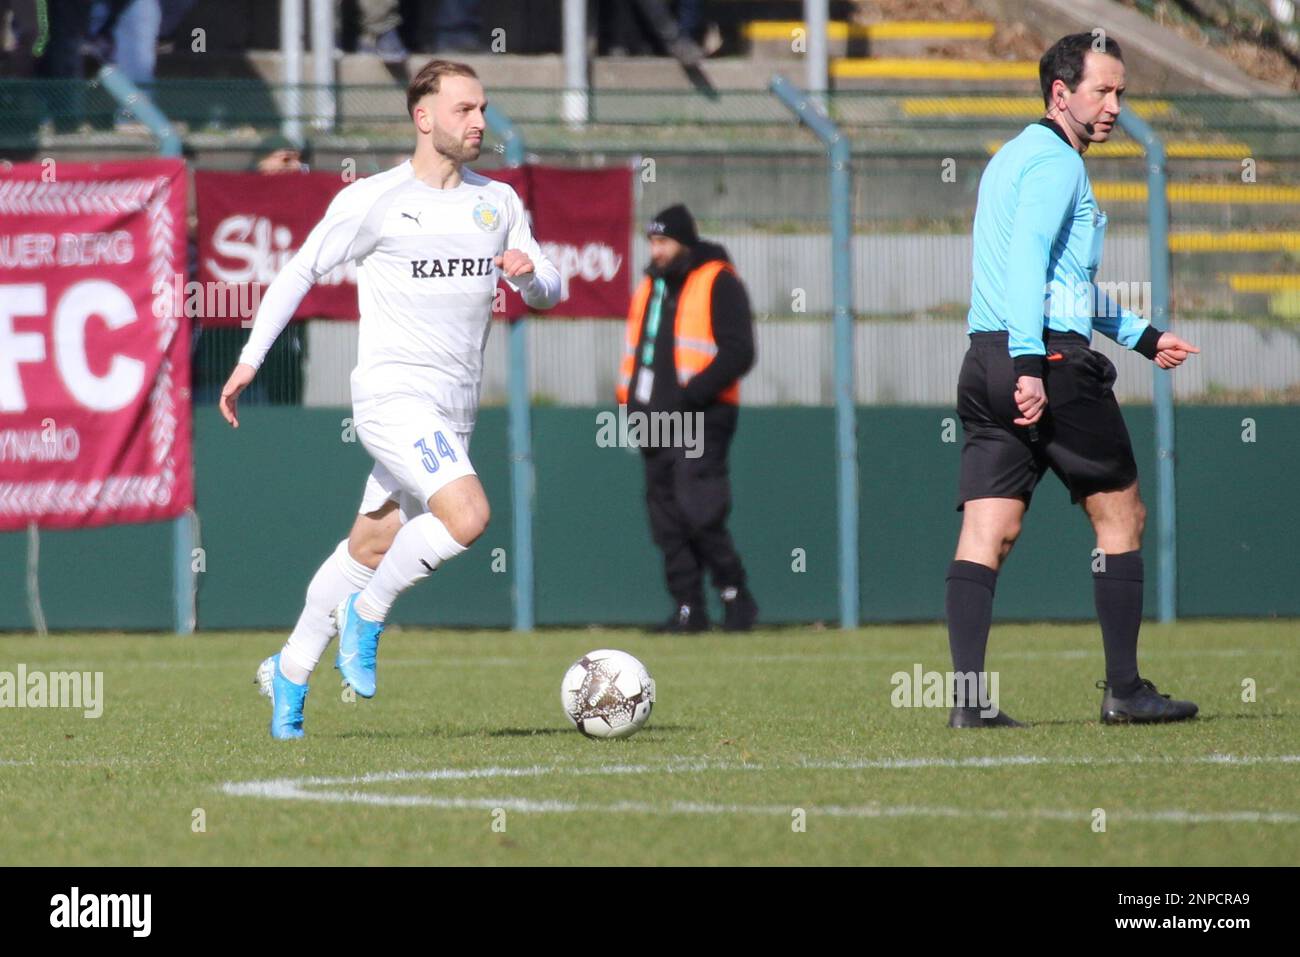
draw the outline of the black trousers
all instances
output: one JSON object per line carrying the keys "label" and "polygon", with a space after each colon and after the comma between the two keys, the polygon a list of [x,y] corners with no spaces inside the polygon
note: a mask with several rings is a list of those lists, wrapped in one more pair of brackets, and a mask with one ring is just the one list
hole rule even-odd
{"label": "black trousers", "polygon": [[711,573],[715,588],[742,587],[747,583],[744,568],[726,524],[731,505],[728,459],[729,448],[736,429],[738,410],[733,406],[719,403],[703,412],[703,438],[697,457],[688,457],[689,448],[642,448],[646,485],[646,501],[653,540],[664,556],[666,585],[676,604],[703,605],[705,571]]}

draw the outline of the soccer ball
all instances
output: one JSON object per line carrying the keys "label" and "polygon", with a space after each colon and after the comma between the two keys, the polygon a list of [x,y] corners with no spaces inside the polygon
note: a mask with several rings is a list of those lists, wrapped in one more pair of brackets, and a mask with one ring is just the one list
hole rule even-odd
{"label": "soccer ball", "polygon": [[597,650],[589,653],[573,664],[565,674],[561,688],[561,702],[567,718],[584,735],[595,738],[620,738],[629,736],[639,730],[649,717],[655,698],[655,683],[642,663],[633,656],[619,650]]}

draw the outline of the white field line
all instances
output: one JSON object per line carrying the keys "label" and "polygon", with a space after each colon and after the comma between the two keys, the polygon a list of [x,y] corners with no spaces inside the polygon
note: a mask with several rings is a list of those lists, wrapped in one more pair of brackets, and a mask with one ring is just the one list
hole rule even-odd
{"label": "white field line", "polygon": [[24,760],[0,759],[0,767],[78,767],[89,766],[100,767],[141,766],[153,763],[161,765],[162,761],[151,761],[147,759],[121,756],[114,757],[43,760],[28,759]]}
{"label": "white field line", "polygon": [[[896,653],[792,653],[765,655],[710,653],[714,659],[762,663],[894,662],[902,664],[915,663],[916,652],[901,651]],[[203,659],[192,661],[146,661],[124,662],[120,659],[85,659],[53,665],[43,670],[104,670],[158,669],[169,670],[224,669],[232,667],[229,662]],[[480,666],[501,667],[524,666],[536,663],[537,657],[479,656],[440,656],[433,654],[426,658],[380,658],[379,665],[386,667],[469,667]],[[1171,658],[1237,658],[1291,654],[1292,649],[1270,648],[1266,649],[1194,649],[1146,650],[1143,655],[1152,660]],[[999,660],[1085,660],[1102,658],[1102,650],[1099,643],[1096,648],[1013,652],[992,652],[990,657]],[[664,661],[686,660],[671,653],[659,651],[654,656]],[[256,669],[256,661],[248,667]]]}
{"label": "white field line", "polygon": [[[710,653],[712,658],[759,663],[825,663],[829,661],[859,662],[895,662],[912,663],[916,658],[915,651],[901,651],[894,653],[842,653],[828,652],[788,653],[767,655]],[[453,656],[443,658],[434,655],[423,659],[381,659],[379,664],[422,667],[455,666],[472,666],[478,664],[520,666],[534,663],[536,658]],[[1183,657],[1228,658],[1289,654],[1291,649],[1185,649],[1144,651],[1145,657],[1152,660]],[[1103,651],[1099,643],[1095,649],[1077,649],[992,653],[991,657],[1010,660],[1075,660],[1102,659]],[[683,660],[672,654],[656,652],[655,656],[667,661]]]}
{"label": "white field line", "polygon": [[[832,653],[823,654],[809,653],[796,653],[743,656],[745,661],[766,662],[790,662],[794,663],[836,661],[900,661],[916,658],[916,652],[899,652],[897,653],[848,654]],[[1190,649],[1156,650],[1144,649],[1144,657],[1151,659],[1186,657],[1212,657],[1235,658],[1255,655],[1292,654],[1292,649]],[[1084,660],[1092,658],[1102,659],[1103,651],[1099,643],[1095,649],[1072,649],[1014,652],[998,652],[994,647],[989,653],[990,659],[1025,660]]]}
{"label": "white field line", "polygon": [[[347,803],[394,807],[423,807],[444,810],[502,810],[524,813],[625,813],[655,815],[731,815],[742,814],[790,817],[793,807],[786,805],[712,804],[692,802],[674,802],[660,805],[643,802],[588,803],[538,800],[506,796],[485,798],[444,798],[416,795],[379,795],[354,791],[303,792],[267,790],[258,797],[307,800],[328,803]],[[1091,820],[1090,811],[1046,808],[1016,810],[964,808],[945,806],[904,805],[810,805],[804,809],[810,816],[860,818],[930,817],[1005,820],[1036,819],[1083,822]],[[1181,809],[1167,809],[1151,812],[1115,812],[1110,815],[1111,822],[1191,823],[1245,823],[1300,824],[1300,813],[1248,811],[1214,812],[1194,812]]]}
{"label": "white field line", "polygon": [[[1259,765],[1300,763],[1300,755],[1223,755],[1182,758],[1109,758],[1021,756],[959,758],[869,759],[858,761],[808,761],[790,765],[767,766],[729,762],[681,761],[655,765],[564,766],[545,765],[379,772],[355,776],[290,778],[222,784],[221,791],[232,796],[400,807],[424,807],[446,810],[502,810],[539,813],[635,813],[659,815],[715,814],[791,815],[792,807],[783,805],[621,802],[599,803],[540,800],[510,796],[480,798],[379,794],[355,789],[359,785],[416,781],[451,781],[534,778],[547,775],[590,776],[736,771],[757,772],[773,770],[903,770],[921,768],[987,768],[1017,766],[1155,764]],[[856,818],[935,817],[1005,820],[1037,819],[1067,821],[1089,821],[1091,811],[1064,809],[980,809],[945,806],[868,804],[813,806],[804,809],[815,815]],[[1183,809],[1113,813],[1113,820],[1158,823],[1247,823],[1300,824],[1300,813],[1250,810],[1200,812]]]}

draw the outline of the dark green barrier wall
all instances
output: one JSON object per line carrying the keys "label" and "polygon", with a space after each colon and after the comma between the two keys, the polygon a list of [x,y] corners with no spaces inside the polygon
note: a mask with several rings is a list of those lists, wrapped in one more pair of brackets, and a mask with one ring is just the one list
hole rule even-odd
{"label": "dark green barrier wall", "polygon": [[[864,621],[935,619],[943,617],[944,576],[955,549],[961,514],[956,511],[957,482],[962,436],[960,423],[952,410],[903,408],[858,410],[860,479],[861,613]],[[995,610],[1001,619],[1089,618],[1093,616],[1091,564],[1095,540],[1081,507],[1070,507],[1068,492],[1050,472],[1034,494],[1021,537],[998,580]],[[1154,457],[1151,408],[1129,408],[1126,417],[1139,463],[1141,485],[1146,499],[1154,496]],[[1148,568],[1146,603],[1149,610],[1155,607],[1154,519],[1150,520],[1143,544]]]}
{"label": "dark green barrier wall", "polygon": [[[168,522],[71,531],[41,531],[40,536],[40,592],[47,625],[50,629],[128,629],[171,630],[174,626],[172,590],[172,526]],[[25,590],[26,568],[26,532],[0,535],[0,629],[32,629]]]}
{"label": "dark green barrier wall", "polygon": [[[596,447],[598,410],[540,409],[534,413],[534,445],[537,467],[536,526],[537,618],[540,623],[644,623],[665,619],[673,608],[663,583],[662,567],[649,535],[640,454],[632,450]],[[734,497],[732,530],[767,621],[804,621],[829,618],[837,612],[836,588],[832,418],[822,409],[745,409],[732,451]],[[803,549],[806,571],[792,571],[795,549]],[[715,596],[713,614],[721,613]]]}
{"label": "dark green barrier wall", "polygon": [[[202,628],[290,628],[297,615],[310,576],[351,524],[370,462],[359,443],[345,441],[347,409],[248,408],[236,433],[205,408],[195,421],[198,499],[207,569],[200,577],[199,620]],[[1178,409],[1180,615],[1300,615],[1300,525],[1294,491],[1300,470],[1300,410],[1289,406]],[[639,623],[660,620],[671,610],[645,517],[639,455],[596,445],[598,409],[535,409],[537,619],[540,624]],[[767,622],[837,620],[833,415],[830,409],[746,409],[733,448],[733,531]],[[954,548],[959,518],[953,506],[961,435],[944,442],[948,409],[859,409],[862,618],[867,622],[942,618],[943,574]],[[161,524],[78,532],[44,532],[41,537],[41,590],[50,628],[171,628],[171,525]],[[476,547],[399,600],[394,622],[506,627],[511,619],[510,502],[504,409],[485,409],[473,441],[473,456],[493,506],[493,522]],[[999,580],[996,611],[1002,619],[1091,618],[1091,537],[1086,520],[1050,475],[1035,497],[1021,541]],[[0,629],[31,628],[24,594],[25,534],[0,535]],[[1151,409],[1136,406],[1127,411],[1148,503],[1155,493]],[[1154,514],[1146,538],[1148,610],[1155,607]],[[505,549],[506,573],[493,571],[495,549]],[[1254,442],[1242,442],[1246,419],[1254,421]]]}
{"label": "dark green barrier wall", "polygon": [[[200,577],[199,620],[202,628],[286,628],[296,620],[311,576],[351,527],[372,462],[359,441],[352,441],[349,409],[247,408],[236,432],[212,415],[196,420],[197,495],[208,570]],[[491,526],[473,550],[438,571],[423,587],[409,591],[394,608],[393,622],[508,626],[511,614],[509,574],[491,571],[492,549],[510,546],[510,519],[504,411],[484,410],[470,449],[493,507]]]}
{"label": "dark green barrier wall", "polygon": [[1178,418],[1179,458],[1178,514],[1180,552],[1179,613],[1187,615],[1241,616],[1300,615],[1300,407],[1232,407],[1182,410]]}

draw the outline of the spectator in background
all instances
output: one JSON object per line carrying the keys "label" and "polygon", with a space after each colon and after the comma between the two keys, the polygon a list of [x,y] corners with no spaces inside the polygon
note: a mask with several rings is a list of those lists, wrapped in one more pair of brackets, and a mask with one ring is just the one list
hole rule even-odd
{"label": "spectator in background", "polygon": [[198,0],[161,0],[162,15],[159,36],[163,38],[171,38],[181,25],[184,19]]}
{"label": "spectator in background", "polygon": [[[746,573],[726,525],[731,503],[727,456],[738,422],[739,380],[754,363],[753,321],[747,294],[722,246],[700,241],[692,215],[682,204],[661,211],[648,226],[651,262],[630,306],[617,397],[632,412],[682,417],[681,447],[643,446],[647,505],[653,540],[664,555],[666,585],[677,607],[659,631],[696,633],[710,628],[703,594],[706,569],[723,597],[725,631],[747,631],[754,625],[759,609],[746,584]],[[690,416],[693,441],[688,439],[686,416]]]}
{"label": "spectator in background", "polygon": [[[36,9],[38,0],[0,0],[0,76],[30,77],[35,69],[35,55],[33,47],[37,39],[38,23]],[[12,51],[7,47],[12,36]]]}
{"label": "spectator in background", "polygon": [[678,34],[699,44],[703,39],[705,26],[704,19],[706,0],[679,0],[675,5]]}
{"label": "spectator in background", "polygon": [[410,55],[400,36],[401,23],[400,0],[358,0],[360,15],[360,37],[357,48],[358,53],[377,55],[386,64],[403,64]]}
{"label": "spectator in background", "polygon": [[37,75],[47,78],[81,79],[83,75],[81,59],[81,44],[86,34],[90,10],[89,4],[82,0],[37,0],[32,5],[33,11],[41,5],[45,6],[49,32],[47,44],[37,63]]}
{"label": "spectator in background", "polygon": [[484,51],[485,47],[481,37],[482,24],[480,10],[480,0],[439,0],[434,20],[435,38],[435,53],[471,53]]}
{"label": "spectator in background", "polygon": [[155,77],[158,46],[161,38],[171,38],[197,0],[94,0],[90,8],[86,51],[101,61],[115,65],[135,84],[151,84]]}
{"label": "spectator in background", "polygon": [[[36,55],[35,76],[44,79],[81,80],[83,76],[81,45],[86,32],[89,4],[84,0],[36,0],[24,11],[20,6],[15,12],[25,21],[26,12],[33,16],[33,35],[38,48],[33,51]],[[84,90],[77,84],[48,86],[35,94],[43,103],[43,120],[52,120],[54,131],[62,133],[77,131],[83,121],[85,113]],[[48,30],[43,49],[38,49],[42,39],[39,35],[42,7]]]}
{"label": "spectator in background", "polygon": [[[479,0],[439,0],[435,5],[424,4],[423,11],[433,6],[432,52],[445,53],[479,52],[486,49],[481,37],[482,24]],[[400,0],[358,0],[361,20],[361,33],[357,51],[379,56],[384,63],[403,64],[410,54],[401,37],[403,23],[400,11]]]}
{"label": "spectator in background", "polygon": [[90,9],[88,36],[93,52],[102,60],[113,63],[129,80],[138,85],[148,85],[154,81],[158,41],[163,15],[161,0],[95,0]]}
{"label": "spectator in background", "polygon": [[595,9],[599,51],[603,54],[643,56],[648,55],[670,55],[684,60],[697,61],[701,54],[700,45],[705,41],[706,27],[706,0],[678,0],[674,4],[663,0],[602,0]]}
{"label": "spectator in background", "polygon": [[266,152],[255,164],[256,171],[265,174],[276,174],[306,172],[310,170],[306,159],[306,148],[297,146],[293,141],[281,135],[275,135],[262,142],[261,149]]}

